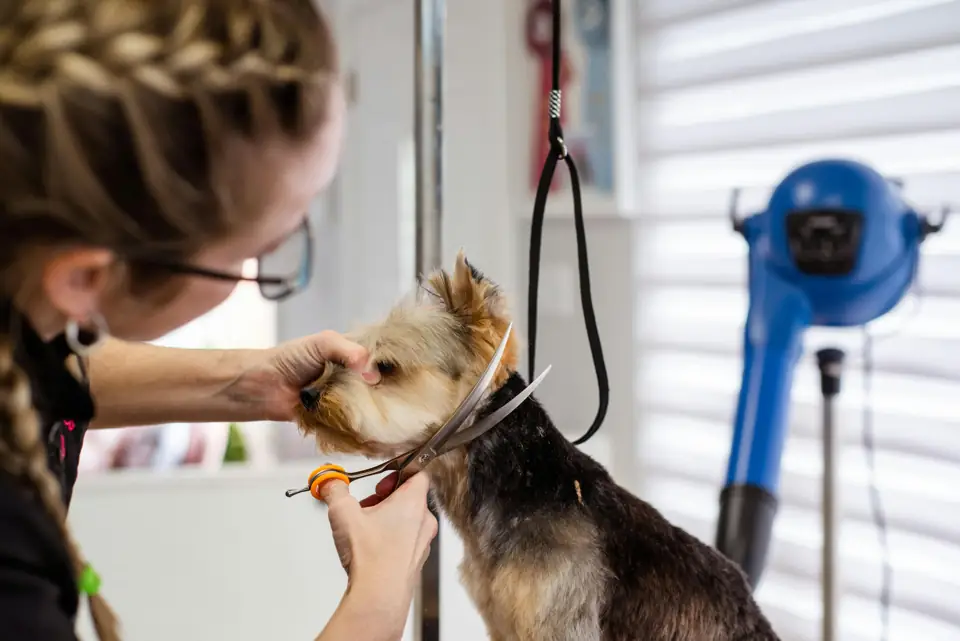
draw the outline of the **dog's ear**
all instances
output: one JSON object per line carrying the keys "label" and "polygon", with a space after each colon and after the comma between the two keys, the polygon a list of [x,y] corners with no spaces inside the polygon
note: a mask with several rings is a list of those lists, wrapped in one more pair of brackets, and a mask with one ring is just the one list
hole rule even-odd
{"label": "dog's ear", "polygon": [[458,252],[456,268],[461,270],[465,268],[470,271],[469,272],[470,277],[476,284],[485,283],[492,285],[488,279],[486,279],[482,272],[481,272],[468,261],[462,248]]}
{"label": "dog's ear", "polygon": [[[465,335],[471,339],[470,351],[480,358],[479,369],[486,367],[486,362],[502,338],[510,319],[508,305],[498,286],[468,262],[462,248],[457,257],[452,274],[441,270],[437,272],[428,279],[427,288],[441,301],[444,306],[467,330]],[[517,333],[510,336],[502,362],[502,369],[496,380],[496,386],[503,384],[505,374],[516,370],[518,357]]]}
{"label": "dog's ear", "polygon": [[442,300],[447,310],[461,318],[468,323],[477,323],[486,318],[496,317],[503,313],[501,294],[499,288],[468,262],[462,249],[458,252],[452,276],[444,271],[439,271],[429,278],[429,284],[434,293]]}
{"label": "dog's ear", "polygon": [[474,290],[480,283],[483,279],[483,275],[473,267],[467,260],[464,250],[461,248],[458,252],[454,266],[453,279],[454,285],[457,290],[464,293]]}

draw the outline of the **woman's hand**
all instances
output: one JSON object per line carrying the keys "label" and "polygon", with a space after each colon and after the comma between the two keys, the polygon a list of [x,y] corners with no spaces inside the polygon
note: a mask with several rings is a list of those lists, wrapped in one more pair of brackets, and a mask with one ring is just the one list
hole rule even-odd
{"label": "woman's hand", "polygon": [[300,390],[315,379],[327,361],[336,361],[357,372],[368,384],[377,384],[380,380],[380,374],[370,361],[367,350],[336,332],[327,330],[316,334],[285,342],[273,348],[261,350],[244,350],[243,371],[227,392],[232,397],[241,402],[254,405],[252,413],[259,420],[292,421],[294,417],[294,409],[298,403]]}
{"label": "woman's hand", "polygon": [[396,474],[386,477],[377,485],[377,494],[359,502],[351,496],[345,484],[339,481],[327,482],[320,491],[327,507],[335,545],[349,579],[348,595],[358,597],[368,608],[369,620],[379,620],[399,638],[406,620],[416,583],[439,525],[427,506],[428,476],[418,472],[391,494],[396,482]]}

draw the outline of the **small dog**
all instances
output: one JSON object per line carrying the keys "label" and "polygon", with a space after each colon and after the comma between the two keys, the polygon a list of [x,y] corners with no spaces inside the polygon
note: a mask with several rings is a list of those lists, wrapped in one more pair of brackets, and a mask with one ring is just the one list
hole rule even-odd
{"label": "small dog", "polygon": [[[465,542],[461,578],[494,641],[771,641],[778,638],[755,602],[743,573],[721,554],[665,520],[658,511],[617,485],[603,467],[572,445],[553,424],[542,407],[532,396],[503,422],[468,445],[440,457],[428,466],[433,496]],[[384,322],[358,330],[349,336],[370,350],[382,375],[382,383],[372,388],[344,367],[332,362],[306,391],[297,413],[301,429],[316,436],[321,451],[391,457],[420,445],[448,418],[475,383],[493,355],[510,321],[500,290],[468,263],[461,251],[452,274],[440,270],[428,277],[413,297],[394,308]],[[517,373],[517,342],[513,331],[486,403],[477,410],[479,417],[496,409],[527,386]]]}

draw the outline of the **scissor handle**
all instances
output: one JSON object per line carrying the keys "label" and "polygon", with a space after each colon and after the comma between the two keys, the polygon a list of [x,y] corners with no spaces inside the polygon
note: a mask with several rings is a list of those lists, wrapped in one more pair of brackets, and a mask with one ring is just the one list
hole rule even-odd
{"label": "scissor handle", "polygon": [[335,464],[326,464],[314,470],[308,478],[308,483],[311,495],[318,500],[323,500],[319,490],[327,483],[334,480],[339,480],[349,485],[351,481],[344,468]]}

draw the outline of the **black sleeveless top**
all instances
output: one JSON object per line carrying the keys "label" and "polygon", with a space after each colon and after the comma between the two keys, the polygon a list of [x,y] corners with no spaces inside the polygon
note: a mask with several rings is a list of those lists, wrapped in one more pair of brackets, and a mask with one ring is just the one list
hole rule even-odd
{"label": "black sleeveless top", "polygon": [[[0,637],[5,641],[76,641],[75,618],[78,606],[78,593],[71,564],[59,530],[31,487],[0,469]],[[3,333],[10,336],[15,347],[15,360],[30,380],[34,405],[40,421],[41,436],[46,447],[49,467],[60,483],[65,503],[69,505],[77,475],[77,470],[84,434],[94,414],[94,404],[86,385],[76,379],[66,366],[66,358],[72,353],[62,335],[49,342],[44,342],[25,319],[6,302],[0,301],[0,323]],[[0,413],[0,427],[5,433],[9,428],[8,419]]]}

